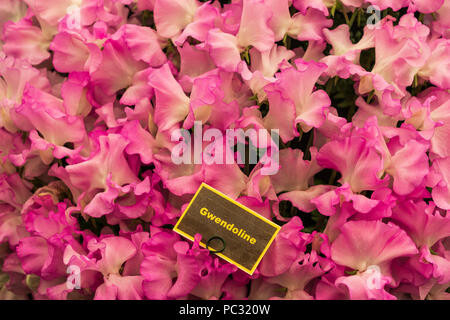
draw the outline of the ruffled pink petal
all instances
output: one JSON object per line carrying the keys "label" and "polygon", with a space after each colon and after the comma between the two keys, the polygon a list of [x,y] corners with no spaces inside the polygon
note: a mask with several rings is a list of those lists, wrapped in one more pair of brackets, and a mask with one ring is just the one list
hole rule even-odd
{"label": "ruffled pink petal", "polygon": [[311,155],[311,160],[303,160],[303,152],[295,149],[284,149],[280,151],[280,169],[277,174],[270,177],[276,193],[284,191],[305,190],[308,188],[310,180],[315,174],[321,170],[316,161],[317,149],[313,147],[310,149]]}
{"label": "ruffled pink petal", "polygon": [[155,165],[155,170],[161,178],[166,188],[176,195],[180,196],[186,194],[194,194],[204,180],[204,169],[201,165],[193,164],[193,158],[190,158],[191,164],[174,164],[170,154],[159,154],[156,156],[159,161]]}
{"label": "ruffled pink petal", "polygon": [[[396,297],[390,294],[384,289],[385,285],[389,283],[389,279],[381,275],[379,277],[381,278],[376,280],[372,279],[377,275],[373,275],[371,271],[369,269],[363,273],[359,275],[354,275],[345,277],[341,277],[336,280],[335,285],[344,289],[351,300],[397,300]],[[375,281],[380,283],[370,284]]]}
{"label": "ruffled pink petal", "polygon": [[[243,2],[243,6],[240,27],[237,36],[237,43],[242,48],[247,48],[248,46],[252,46],[256,48],[260,51],[270,50],[274,44],[274,34],[268,23],[273,14],[271,8],[264,1],[258,0],[247,0]],[[258,14],[254,15],[256,11]]]}
{"label": "ruffled pink petal", "polygon": [[129,142],[125,150],[126,153],[131,154],[138,154],[142,162],[146,164],[150,164],[153,160],[153,155],[157,147],[155,139],[147,130],[143,129],[138,121],[132,121],[125,124],[122,129],[121,133]]}
{"label": "ruffled pink petal", "polygon": [[317,161],[320,166],[327,168],[331,168],[340,172],[342,176],[341,181],[350,185],[353,192],[358,192],[364,190],[374,190],[382,185],[382,181],[379,177],[383,168],[383,164],[382,160],[373,147],[370,147],[365,139],[358,137],[351,137],[340,141],[336,140],[330,142],[324,145],[320,150],[317,156]]}
{"label": "ruffled pink petal", "polygon": [[237,38],[233,35],[222,31],[219,29],[211,29],[208,33],[206,43],[209,49],[210,56],[216,65],[221,68],[227,71],[233,72],[237,70],[238,65],[241,63],[240,50],[238,46]]}
{"label": "ruffled pink petal", "polygon": [[127,184],[137,181],[137,178],[130,168],[124,156],[123,152],[128,143],[124,138],[117,134],[109,134],[111,135],[98,137],[97,146],[97,150],[93,151],[91,156],[81,162],[67,166],[66,170],[69,175],[71,183],[78,188],[88,191],[98,188],[106,189],[108,175],[111,175],[112,181],[119,185]]}
{"label": "ruffled pink petal", "polygon": [[[114,95],[118,90],[129,87],[133,82],[134,75],[138,72],[148,67],[147,64],[134,58],[134,54],[128,46],[126,42],[125,35],[122,29],[117,32],[117,34],[105,42],[103,46],[101,63],[95,71],[91,75],[92,84],[96,99],[98,100],[99,104],[104,104],[111,101],[110,96]],[[106,95],[108,97],[103,97],[102,95]]]}
{"label": "ruffled pink petal", "polygon": [[126,261],[131,258],[136,254],[136,248],[133,243],[129,240],[123,237],[114,237],[107,237],[99,241],[93,239],[88,243],[88,247],[90,251],[100,250],[101,255],[101,259],[97,261],[97,265],[98,269],[105,275],[114,274],[119,274],[119,270]]}
{"label": "ruffled pink petal", "polygon": [[97,288],[95,295],[94,300],[142,300],[144,296],[142,286],[143,276],[125,276],[111,275],[107,280],[106,278],[104,283]]}
{"label": "ruffled pink petal", "polygon": [[64,108],[67,114],[73,116],[77,116],[79,115],[86,116],[91,112],[92,107],[87,98],[87,87],[89,80],[89,74],[82,72],[72,72],[69,76],[67,81],[64,82],[61,87],[61,94],[63,101]]}
{"label": "ruffled pink petal", "polygon": [[103,55],[97,45],[91,43],[87,43],[79,34],[64,32],[60,32],[54,37],[52,42],[50,45],[50,49],[54,52],[53,59],[53,63],[56,70],[63,73],[76,71],[80,72],[85,71],[92,71],[96,69],[100,63]]}
{"label": "ruffled pink petal", "polygon": [[332,244],[331,249],[332,259],[337,263],[341,265],[347,266],[353,269],[363,271],[372,265],[379,265],[383,263],[389,263],[392,259],[403,256],[409,256],[417,253],[418,251],[415,245],[402,229],[392,224],[385,224],[380,221],[350,221],[341,227],[341,233]]}
{"label": "ruffled pink petal", "polygon": [[[301,12],[301,13],[306,14],[307,9],[310,8],[314,8],[320,11],[326,16],[328,16],[328,10],[323,0],[315,0],[311,1],[301,0],[293,0],[293,6]],[[343,3],[345,2],[344,0]]]}
{"label": "ruffled pink petal", "polygon": [[288,32],[289,36],[301,41],[324,41],[324,36],[322,30],[331,27],[333,23],[331,19],[327,19],[325,15],[321,11],[311,8],[304,14],[300,12],[295,14],[292,18],[292,24],[290,27]]}
{"label": "ruffled pink petal", "polygon": [[[172,242],[167,244],[157,243],[165,237],[170,236],[160,232],[155,238],[144,252],[146,256],[141,265],[141,273],[145,278],[143,285],[143,290],[148,299],[175,299],[183,297],[196,287],[200,280],[200,272],[202,268],[203,261],[200,253],[199,260],[195,255],[195,250],[191,250],[186,242]],[[154,245],[164,247],[164,251],[160,253],[156,251]],[[175,282],[171,279],[177,278]],[[205,250],[202,254],[207,254]]]}
{"label": "ruffled pink petal", "polygon": [[129,24],[125,24],[115,35],[116,38],[123,36],[126,44],[135,60],[140,60],[148,63],[150,67],[159,67],[165,63],[167,59],[161,47],[160,42],[156,33],[153,29],[146,27]]}
{"label": "ruffled pink petal", "polygon": [[174,41],[178,45],[182,45],[189,36],[199,41],[203,42],[206,38],[209,30],[215,26],[215,22],[219,19],[219,11],[214,7],[207,4],[203,4],[195,13],[192,23],[189,23],[179,37]]}
{"label": "ruffled pink petal", "polygon": [[443,89],[450,89],[450,81],[448,78],[448,73],[450,69],[450,63],[448,62],[450,59],[450,41],[446,39],[437,39],[430,44],[431,48],[431,54],[427,62],[421,69],[418,74],[426,79],[429,79],[431,83]]}
{"label": "ruffled pink petal", "polygon": [[22,238],[26,237],[29,235],[28,233],[22,224],[22,219],[18,211],[14,211],[10,207],[8,211],[6,208],[2,208],[0,215],[0,242],[9,242],[10,246],[16,246]]}
{"label": "ruffled pink petal", "polygon": [[140,275],[140,266],[144,258],[143,250],[142,249],[144,244],[149,240],[150,236],[148,232],[136,232],[131,234],[131,240],[137,249],[135,256],[128,260],[125,266],[122,274],[125,276],[135,276]]}
{"label": "ruffled pink petal", "polygon": [[[305,190],[299,191],[298,190],[287,192],[282,194],[278,197],[280,201],[290,201],[292,204],[294,206],[300,210],[306,212],[311,212],[318,207],[314,204],[311,200],[315,199],[322,195],[330,190],[330,187],[325,185],[316,185],[309,188]],[[320,210],[321,212],[324,210]]]}
{"label": "ruffled pink petal", "polygon": [[[24,96],[22,105],[16,109],[17,113],[22,115],[27,118],[34,128],[38,130],[43,136],[45,140],[55,145],[62,146],[68,142],[81,142],[84,138],[86,134],[84,124],[80,117],[67,115],[64,110],[63,101],[54,96],[29,85],[27,85],[24,91]],[[72,130],[65,130],[68,126]]]}
{"label": "ruffled pink petal", "polygon": [[50,244],[45,238],[35,236],[37,237],[28,237],[21,240],[17,248],[17,254],[21,262],[22,267],[27,274],[35,274],[47,279],[54,279],[66,273],[62,259],[62,250]]}
{"label": "ruffled pink petal", "polygon": [[364,2],[369,2],[373,5],[379,6],[380,10],[384,10],[388,8],[392,8],[395,11],[397,11],[404,7],[408,6],[411,0],[368,0]]}
{"label": "ruffled pink petal", "polygon": [[450,96],[449,93],[444,90],[434,88],[430,88],[421,93],[421,100],[426,105],[426,101],[430,101],[430,112],[429,116],[434,123],[440,123],[434,129],[434,133],[431,139],[431,146],[430,150],[441,158],[445,158],[450,156],[450,147],[447,142],[446,144],[447,138],[450,134],[450,104],[449,100]]}
{"label": "ruffled pink petal", "polygon": [[269,24],[274,33],[274,41],[278,41],[282,40],[289,28],[291,24],[291,18],[289,10],[290,5],[288,0],[270,0],[266,2],[272,11],[272,15],[269,21]]}
{"label": "ruffled pink petal", "polygon": [[225,95],[223,85],[224,84],[220,72],[210,72],[199,77],[194,80],[190,97],[192,113],[189,117],[190,123],[194,120],[200,121],[211,124],[215,128],[222,130],[229,128],[232,123],[238,119],[239,115],[239,106],[236,101],[232,101],[229,103],[224,102]]}
{"label": "ruffled pink petal", "polygon": [[184,42],[183,46],[178,48],[180,55],[180,70],[178,75],[180,83],[185,91],[191,91],[187,89],[192,86],[193,80],[197,77],[215,68],[215,65],[211,57],[205,47],[194,46]]}
{"label": "ruffled pink petal", "polygon": [[43,33],[41,29],[33,25],[28,21],[24,19],[16,23],[10,21],[4,24],[2,40],[4,43],[2,47],[3,51],[8,55],[25,60],[33,65],[37,65],[50,57],[50,52],[47,50],[51,40]]}
{"label": "ruffled pink petal", "polygon": [[443,4],[444,4],[445,0],[432,0],[428,1],[422,0],[413,0],[412,2],[414,7],[419,11],[422,13],[431,13],[435,12],[440,9]]}
{"label": "ruffled pink petal", "polygon": [[63,0],[58,2],[51,6],[51,1],[47,0],[23,0],[32,10],[34,14],[38,16],[52,26],[56,26],[61,18],[63,18],[66,14],[67,8],[71,5],[72,1],[70,0]]}
{"label": "ruffled pink petal", "polygon": [[433,204],[428,205],[422,201],[416,202],[409,200],[401,203],[394,208],[392,216],[393,221],[409,234],[418,247],[426,246],[430,248],[439,240],[450,236],[450,217],[442,216]]}
{"label": "ruffled pink petal", "polygon": [[443,209],[450,210],[450,157],[440,159],[436,159],[433,163],[432,170],[436,175],[440,176],[440,180],[434,187],[432,191],[432,195],[433,199],[437,205]]}
{"label": "ruffled pink petal", "polygon": [[181,122],[185,119],[189,112],[189,98],[184,93],[180,85],[174,78],[171,72],[168,64],[164,64],[161,68],[154,70],[149,77],[149,85],[154,88],[156,98],[154,120],[160,130],[164,131],[169,129],[176,124]]}
{"label": "ruffled pink petal", "polygon": [[295,124],[296,111],[294,103],[290,99],[283,97],[283,94],[277,85],[273,84],[268,84],[264,89],[267,95],[270,107],[268,113],[264,119],[264,124],[267,129],[279,129],[280,138],[285,143],[293,139],[294,137],[299,135],[296,129]]}
{"label": "ruffled pink petal", "polygon": [[268,283],[276,283],[287,289],[286,298],[297,299],[300,291],[304,291],[306,285],[313,279],[318,277],[328,271],[331,266],[325,263],[321,267],[321,263],[315,252],[314,253],[301,255],[288,271],[278,276],[267,279]]}
{"label": "ruffled pink petal", "polygon": [[267,251],[258,268],[263,276],[272,277],[280,275],[288,271],[291,266],[297,258],[301,255],[302,247],[306,245],[305,240],[300,233],[303,228],[301,221],[298,217],[293,217],[288,223],[283,226],[275,239]]}
{"label": "ruffled pink petal", "polygon": [[169,0],[156,0],[154,7],[154,18],[157,31],[160,36],[167,38],[171,38],[179,35],[186,26],[193,21],[195,13],[198,8],[198,3],[194,0],[177,0],[173,1]]}
{"label": "ruffled pink petal", "polygon": [[[391,158],[390,166],[385,171],[393,176],[394,181],[393,188],[396,193],[403,195],[410,193],[418,186],[422,183],[429,170],[428,159],[426,152],[429,147],[413,140],[412,140],[406,144],[404,148],[396,152]],[[415,174],[413,178],[410,176],[411,170],[414,170]]]}
{"label": "ruffled pink petal", "polygon": [[[306,62],[298,58],[295,62],[297,68],[289,68],[283,69],[277,77],[277,82],[268,85],[266,91],[268,95],[270,105],[277,109],[278,112],[282,112],[285,117],[289,111],[282,111],[290,106],[280,106],[277,104],[287,104],[282,100],[287,100],[293,104],[295,108],[295,123],[300,123],[303,131],[307,132],[313,127],[317,128],[321,126],[325,120],[325,112],[329,107],[331,102],[325,91],[321,90],[314,91],[315,82],[326,68],[325,64],[313,62]],[[277,99],[272,103],[270,100],[273,88],[283,96],[277,98],[277,94],[273,96]],[[265,121],[277,120],[271,113],[270,109]],[[277,128],[286,127],[284,120]],[[284,142],[281,130],[280,135]],[[296,85],[301,83],[300,88]]]}

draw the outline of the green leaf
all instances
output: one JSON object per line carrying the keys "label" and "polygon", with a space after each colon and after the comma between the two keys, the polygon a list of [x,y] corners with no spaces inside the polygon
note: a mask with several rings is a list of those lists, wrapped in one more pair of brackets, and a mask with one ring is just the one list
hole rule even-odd
{"label": "green leaf", "polygon": [[26,277],[26,284],[30,289],[33,292],[37,291],[38,288],[40,283],[40,277],[36,275],[32,274],[28,274]]}
{"label": "green leaf", "polygon": [[357,274],[357,271],[359,270],[351,270],[353,271],[346,270],[345,273],[349,275],[353,275]]}

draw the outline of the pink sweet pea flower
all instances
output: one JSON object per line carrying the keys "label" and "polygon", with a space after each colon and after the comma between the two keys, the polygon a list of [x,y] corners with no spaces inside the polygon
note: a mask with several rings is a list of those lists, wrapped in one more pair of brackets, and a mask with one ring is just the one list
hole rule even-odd
{"label": "pink sweet pea flower", "polygon": [[274,45],[270,50],[262,52],[258,51],[255,47],[249,50],[251,63],[250,69],[252,74],[250,79],[243,79],[247,82],[253,93],[257,95],[259,103],[265,100],[266,96],[264,89],[265,86],[270,83],[276,81],[275,74],[280,68],[286,64],[289,59],[293,58],[295,54],[293,51],[289,50],[282,46]]}
{"label": "pink sweet pea flower", "polygon": [[50,49],[54,52],[53,59],[53,63],[56,70],[63,73],[66,72],[70,72],[79,71],[77,72],[88,71],[93,72],[99,65],[102,59],[102,54],[100,49],[96,43],[88,42],[82,35],[73,32],[65,31],[57,34],[53,39],[50,45]]}
{"label": "pink sweet pea flower", "polygon": [[188,92],[191,90],[194,79],[199,76],[215,68],[215,65],[205,46],[201,44],[194,46],[186,42],[182,45],[184,46],[177,48],[180,55],[180,69],[178,75],[178,79],[184,90]]}
{"label": "pink sweet pea flower", "polygon": [[444,90],[434,88],[430,88],[422,92],[419,99],[422,103],[422,107],[415,111],[405,122],[410,123],[417,129],[423,131],[432,130],[430,151],[438,156],[438,157],[443,158],[450,156],[450,148],[446,142],[446,138],[450,132],[450,119],[448,111],[450,107],[449,99],[450,95]]}
{"label": "pink sweet pea flower", "polygon": [[[162,231],[152,236],[151,240],[144,245],[143,250],[145,258],[141,265],[141,272],[145,279],[143,283],[143,289],[147,298],[152,299],[175,299],[184,297],[200,283],[202,272],[206,262],[209,258],[209,250],[198,248],[198,237],[191,249],[186,241],[179,241],[178,235]],[[171,279],[177,278],[175,282]]]}
{"label": "pink sweet pea flower", "polygon": [[[320,11],[326,16],[328,16],[328,10],[327,8],[328,2],[324,0],[315,0],[311,1],[301,0],[293,0],[293,6],[298,9],[298,10],[304,14],[305,14],[307,9],[310,8],[314,8]],[[343,3],[347,5],[347,2],[346,4],[344,0]]]}
{"label": "pink sweet pea flower", "polygon": [[150,86],[154,88],[155,92],[155,109],[154,120],[159,130],[164,131],[171,129],[172,127],[185,120],[189,112],[189,99],[185,94],[179,84],[175,79],[168,64],[164,64],[161,68],[153,71],[149,76],[148,82]]}
{"label": "pink sweet pea flower", "polygon": [[390,266],[393,259],[404,256],[408,257],[418,253],[417,247],[402,229],[391,223],[386,224],[379,221],[349,221],[341,227],[341,233],[331,245],[331,256],[334,262],[340,265],[348,267],[361,273],[365,271],[371,266],[378,266],[382,275],[390,276]]}
{"label": "pink sweet pea flower", "polygon": [[192,89],[190,97],[191,101],[190,103],[191,113],[189,116],[189,125],[187,122],[185,126],[190,126],[192,120],[201,121],[203,123],[207,123],[220,130],[224,130],[231,127],[232,123],[239,118],[240,110],[238,101],[234,100],[226,101],[230,98],[226,95],[227,85],[227,81],[225,73],[220,71],[218,68],[196,78],[193,82]]}
{"label": "pink sweet pea flower", "polygon": [[195,0],[177,0],[173,1],[167,0],[156,0],[154,6],[154,17],[157,31],[160,36],[167,38],[173,38],[179,35],[183,29],[193,21],[196,12],[199,6],[198,2]]}
{"label": "pink sweet pea flower", "polygon": [[280,299],[305,300],[314,299],[306,290],[306,287],[310,281],[320,276],[331,269],[331,265],[324,259],[318,257],[316,251],[314,251],[310,254],[304,254],[297,258],[288,271],[275,277],[268,278],[266,281],[270,283],[274,283],[278,284],[284,288],[286,288],[286,295]]}
{"label": "pink sweet pea flower", "polygon": [[28,274],[35,274],[46,280],[53,280],[64,277],[66,270],[63,261],[63,254],[66,244],[72,240],[77,223],[75,219],[69,215],[66,215],[67,203],[57,203],[53,197],[45,193],[45,189],[37,190],[37,195],[27,203],[27,207],[23,213],[24,217],[24,223],[31,236],[21,239],[17,248],[18,257],[21,261],[24,271]]}
{"label": "pink sweet pea flower", "polygon": [[[412,83],[414,74],[423,66],[430,55],[430,49],[426,41],[430,29],[416,20],[412,14],[407,14],[400,19],[398,26],[393,26],[392,21],[385,20],[383,24],[382,28],[374,30],[376,57],[376,62],[371,72],[380,75],[389,83],[394,85],[396,89],[404,92],[404,88]],[[394,66],[395,72],[389,72]],[[409,52],[403,55],[402,51]]]}
{"label": "pink sweet pea flower", "polygon": [[[80,270],[81,288],[92,288],[95,292],[94,299],[105,300],[116,299],[127,300],[144,299],[142,285],[143,277],[139,275],[122,275],[121,270],[122,266],[132,260],[137,255],[137,248],[133,242],[124,237],[108,235],[110,236],[103,236],[98,240],[94,238],[87,241],[87,248],[85,249],[78,246],[68,245],[64,254],[64,262],[69,266],[77,266]],[[72,291],[67,288],[66,291]]]}
{"label": "pink sweet pea flower", "polygon": [[300,12],[295,14],[292,18],[292,23],[288,31],[288,35],[301,41],[323,41],[324,39],[323,30],[332,26],[332,20],[326,18],[326,16],[320,11],[313,8],[308,8],[305,13]]}
{"label": "pink sweet pea flower", "polygon": [[[273,14],[272,9],[267,1],[259,0],[245,0],[241,3],[243,4],[242,13],[239,31],[236,36],[237,38],[237,43],[239,47],[244,48],[252,46],[263,52],[272,48],[274,41],[274,34],[268,23]],[[259,13],[255,16],[255,12]]]}
{"label": "pink sweet pea flower", "polygon": [[340,172],[342,176],[339,182],[349,184],[353,192],[359,192],[365,190],[375,190],[383,185],[383,180],[380,179],[383,168],[383,163],[382,159],[374,148],[370,146],[370,142],[363,138],[354,136],[340,140],[331,141],[323,146],[319,151],[317,158],[318,164],[326,168],[331,168]]}
{"label": "pink sweet pea flower", "polygon": [[31,19],[24,18],[16,23],[9,21],[3,25],[2,41],[5,42],[2,49],[6,54],[16,58],[24,60],[33,65],[37,65],[50,57],[50,53],[48,51],[51,39],[48,35],[43,33],[41,29],[32,24]]}
{"label": "pink sweet pea flower", "polygon": [[385,291],[384,287],[391,282],[389,278],[378,274],[370,269],[357,275],[347,276],[336,279],[335,285],[342,290],[349,299],[354,300],[396,300],[396,297]]}
{"label": "pink sweet pea flower", "polygon": [[430,42],[431,55],[428,60],[423,67],[419,70],[418,74],[425,79],[430,80],[430,82],[439,87],[443,89],[450,89],[450,82],[447,75],[450,69],[450,63],[448,62],[450,57],[450,40],[446,39],[437,39]]}
{"label": "pink sweet pea flower", "polygon": [[415,202],[411,200],[407,201],[404,201],[396,206],[393,210],[392,221],[404,229],[419,248],[423,246],[430,248],[434,246],[436,242],[450,236],[450,218],[441,214],[439,209],[435,205],[431,203],[427,205],[424,201]]}
{"label": "pink sweet pea flower", "polygon": [[28,82],[32,82],[35,87],[41,89],[50,89],[49,80],[27,62],[4,55],[0,53],[0,73],[2,76],[2,80],[0,83],[0,108],[2,116],[0,119],[0,126],[11,132],[16,132],[19,126],[25,129],[31,129],[28,121],[16,112],[16,107],[21,104],[25,87],[27,86]]}
{"label": "pink sweet pea flower", "polygon": [[126,38],[127,30],[124,26],[108,39],[103,45],[102,56],[101,61],[97,68],[90,74],[92,83],[92,89],[97,103],[101,105],[105,104],[111,101],[118,90],[126,88],[132,84],[135,74],[147,68],[148,64],[140,60],[135,58],[136,54],[140,59],[139,51],[133,52],[130,48]]}
{"label": "pink sweet pea flower", "polygon": [[302,233],[303,225],[299,217],[293,217],[288,223],[283,226],[274,241],[269,248],[266,254],[258,267],[259,272],[266,277],[274,277],[282,274],[288,271],[298,258],[302,256],[307,244],[311,242],[312,238],[311,234]]}
{"label": "pink sweet pea flower", "polygon": [[430,185],[434,187],[432,191],[432,195],[433,199],[437,205],[441,208],[445,210],[450,210],[450,157],[447,157],[434,160],[429,178],[428,177]]}
{"label": "pink sweet pea flower", "polygon": [[[325,91],[321,90],[313,91],[315,83],[327,66],[321,63],[306,62],[298,58],[295,62],[296,68],[293,67],[284,69],[277,75],[277,81],[266,86],[265,88],[270,104],[269,112],[265,118],[265,124],[268,129],[279,128],[281,139],[286,142],[299,135],[296,128],[296,124],[299,123],[303,131],[307,132],[313,128],[317,128],[321,126],[325,120],[325,112],[329,107],[331,102]],[[300,90],[295,84],[302,83]]]}
{"label": "pink sweet pea flower", "polygon": [[23,225],[22,218],[19,211],[13,208],[8,205],[2,204],[0,207],[1,212],[0,215],[0,242],[4,243],[8,242],[10,247],[16,247],[21,239],[29,235],[24,226]]}
{"label": "pink sweet pea flower", "polygon": [[423,13],[431,13],[435,12],[440,9],[443,4],[444,4],[445,0],[433,0],[429,1],[419,0],[411,0],[412,4],[409,9],[411,10],[414,8]]}

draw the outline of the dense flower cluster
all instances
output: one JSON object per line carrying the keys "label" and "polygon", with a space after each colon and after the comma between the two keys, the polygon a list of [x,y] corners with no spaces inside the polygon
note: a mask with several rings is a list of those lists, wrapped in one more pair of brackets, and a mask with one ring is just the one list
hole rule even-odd
{"label": "dense flower cluster", "polygon": [[[0,1],[0,299],[449,299],[450,277],[450,0],[244,0],[220,1],[173,0],[4,0]],[[192,243],[171,230],[202,181],[283,226],[252,277],[200,246],[200,236]],[[176,144],[170,136],[179,128],[192,129],[195,121],[224,132],[228,129],[279,129],[279,171],[273,175],[261,174],[261,164],[238,163],[235,151],[235,163],[173,163],[171,153]]]}

